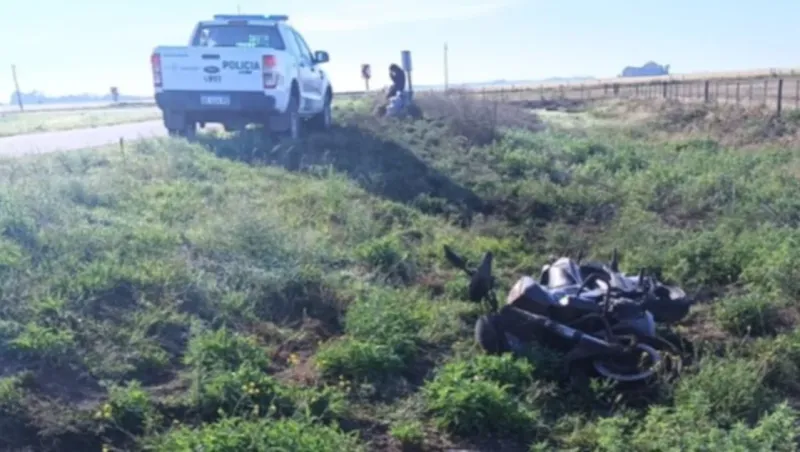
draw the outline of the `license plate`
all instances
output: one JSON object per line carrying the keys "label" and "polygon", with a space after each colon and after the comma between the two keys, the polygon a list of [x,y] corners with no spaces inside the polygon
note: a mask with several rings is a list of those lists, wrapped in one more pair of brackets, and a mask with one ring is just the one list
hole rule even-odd
{"label": "license plate", "polygon": [[208,105],[225,106],[230,105],[230,96],[201,96],[201,105]]}

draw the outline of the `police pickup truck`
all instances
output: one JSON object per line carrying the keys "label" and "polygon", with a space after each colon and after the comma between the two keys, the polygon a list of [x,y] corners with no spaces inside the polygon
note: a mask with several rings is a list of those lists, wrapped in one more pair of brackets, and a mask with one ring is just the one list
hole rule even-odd
{"label": "police pickup truck", "polygon": [[292,138],[298,138],[306,125],[319,129],[327,129],[331,123],[331,105],[333,93],[330,81],[320,65],[330,60],[326,51],[312,52],[301,34],[288,24],[288,15],[215,15],[213,20],[200,21],[195,27],[188,47],[160,46],[155,48],[151,57],[152,72],[156,103],[163,114],[163,121],[170,135],[188,137],[195,136],[198,123],[202,128],[207,123],[221,123],[227,131],[241,130],[249,123],[262,124],[268,131],[288,134]]}

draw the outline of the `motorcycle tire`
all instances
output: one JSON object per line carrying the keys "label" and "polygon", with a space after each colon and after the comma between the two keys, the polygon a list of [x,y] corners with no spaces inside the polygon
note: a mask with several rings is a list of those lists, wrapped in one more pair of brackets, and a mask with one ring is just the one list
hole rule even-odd
{"label": "motorcycle tire", "polygon": [[[682,363],[680,350],[673,344],[659,336],[652,337],[646,336],[638,336],[637,341],[643,346],[645,350],[649,350],[659,355],[659,361],[657,365],[660,371],[642,378],[631,379],[625,378],[624,374],[618,374],[614,376],[611,374],[617,373],[607,368],[603,360],[594,360],[593,363],[594,370],[604,377],[617,381],[619,383],[647,383],[655,381],[658,376],[666,380],[672,380],[679,374],[682,368]],[[633,332],[619,331],[619,334],[631,333]],[[627,375],[627,377],[632,377],[632,375]]]}
{"label": "motorcycle tire", "polygon": [[499,317],[495,315],[484,315],[477,320],[475,326],[475,340],[487,354],[494,355],[498,355],[510,351],[510,346],[507,341],[505,336],[505,332],[499,321]]}

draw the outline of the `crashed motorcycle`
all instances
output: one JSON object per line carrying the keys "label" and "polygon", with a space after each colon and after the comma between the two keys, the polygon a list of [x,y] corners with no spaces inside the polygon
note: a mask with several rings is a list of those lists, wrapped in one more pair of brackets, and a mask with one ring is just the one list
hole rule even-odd
{"label": "crashed motorcycle", "polygon": [[682,289],[664,284],[653,277],[647,277],[642,270],[636,277],[620,272],[616,249],[609,265],[596,262],[583,264],[563,257],[543,266],[538,282],[529,276],[522,276],[509,291],[505,305],[499,307],[494,289],[495,281],[492,272],[493,255],[488,251],[476,269],[470,269],[463,258],[445,245],[445,255],[448,261],[469,275],[469,297],[471,301],[488,303],[489,313],[480,317],[475,326],[475,339],[487,353],[522,352],[525,343],[535,342],[566,351],[565,364],[568,373],[577,368],[587,368],[606,378],[623,383],[648,381],[663,371],[674,372],[680,365],[681,349],[659,335],[656,330],[657,323],[675,323],[688,314],[691,303]]}

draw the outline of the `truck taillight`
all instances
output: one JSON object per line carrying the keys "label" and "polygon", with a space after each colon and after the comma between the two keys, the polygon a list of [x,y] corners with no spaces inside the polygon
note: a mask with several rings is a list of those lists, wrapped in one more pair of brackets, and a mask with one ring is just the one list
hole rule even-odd
{"label": "truck taillight", "polygon": [[157,52],[151,55],[151,64],[153,77],[153,81],[154,87],[159,88],[162,86],[162,76],[161,61],[160,56]]}
{"label": "truck taillight", "polygon": [[277,86],[281,75],[274,69],[277,67],[277,61],[275,55],[264,55],[262,58],[262,69],[263,87],[266,89],[272,89]]}

